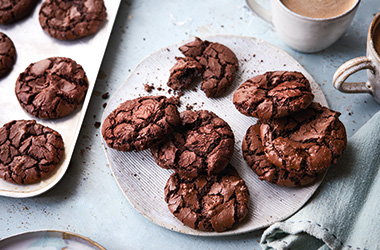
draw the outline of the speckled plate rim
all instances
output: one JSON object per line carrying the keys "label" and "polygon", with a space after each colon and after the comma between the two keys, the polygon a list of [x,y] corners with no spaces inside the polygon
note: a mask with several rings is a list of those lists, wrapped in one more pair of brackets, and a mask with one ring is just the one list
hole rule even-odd
{"label": "speckled plate rim", "polygon": [[106,250],[106,248],[102,246],[98,243],[91,239],[82,235],[70,232],[58,230],[54,230],[49,229],[45,230],[37,230],[29,231],[12,235],[2,239],[0,239],[0,245],[7,241],[9,241],[15,238],[29,235],[45,233],[54,233],[61,234],[63,239],[64,235],[67,235],[75,239],[76,238],[78,238],[90,244],[90,246],[98,248],[98,250]]}
{"label": "speckled plate rim", "polygon": [[[316,189],[308,195],[305,198],[304,202],[300,204],[299,208],[291,213],[279,218],[276,222],[268,223],[256,228],[242,232],[227,231],[218,233],[219,232],[210,232],[196,231],[196,233],[181,230],[177,228],[175,230],[170,224],[159,222],[153,217],[150,216],[139,209],[140,205],[133,202],[124,191],[116,176],[110,160],[107,153],[107,146],[102,136],[100,136],[102,147],[113,176],[119,188],[132,207],[140,214],[156,225],[157,225],[171,231],[188,235],[206,237],[213,237],[232,236],[244,234],[266,228],[275,223],[286,219],[299,211],[309,200],[317,190],[325,177],[326,173],[313,185],[317,185]],[[293,57],[288,53],[282,49],[262,39],[254,37],[235,35],[216,34],[218,35],[213,35],[202,37],[205,40],[211,40],[218,37],[226,37],[248,39],[256,40],[259,43],[263,43],[287,57],[302,68],[305,72],[302,72],[306,78],[315,83],[317,88],[312,90],[320,93],[321,103],[324,106],[329,107],[327,100],[320,86],[303,66]],[[184,44],[193,40],[193,38],[185,40],[160,49],[152,53],[145,57],[138,63],[133,71],[131,71],[127,78],[114,93],[116,93],[123,89],[125,84],[127,83],[138,68],[147,60],[152,56],[158,53],[165,51],[169,47],[175,46],[179,47]],[[102,127],[104,120],[108,114],[104,110],[101,120],[101,127]],[[114,98],[114,94],[109,98],[109,103]]]}

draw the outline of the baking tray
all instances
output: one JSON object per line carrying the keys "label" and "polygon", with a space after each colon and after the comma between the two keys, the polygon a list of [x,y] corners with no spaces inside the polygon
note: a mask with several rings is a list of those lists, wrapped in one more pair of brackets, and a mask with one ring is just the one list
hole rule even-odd
{"label": "baking tray", "polygon": [[[8,183],[0,179],[0,196],[4,196],[20,198],[36,196],[52,188],[64,175],[69,165],[80,130],[96,80],[97,76],[115,20],[121,0],[104,0],[107,11],[107,19],[105,23],[98,33],[92,36],[82,39],[74,41],[60,41],[53,38],[43,31],[39,24],[38,15],[41,4],[41,2],[37,5],[32,15],[23,20],[11,25],[4,25],[0,26],[0,31],[8,35],[14,43],[17,51],[17,61],[11,73],[5,78],[0,79],[0,105],[1,109],[0,118],[0,126],[12,120],[28,119],[32,119],[57,131],[62,135],[65,146],[65,153],[64,158],[57,170],[52,176],[36,184],[28,185],[17,185]],[[89,82],[89,88],[82,108],[73,114],[64,118],[55,120],[50,120],[38,119],[28,114],[21,108],[15,95],[15,83],[19,74],[24,71],[29,64],[47,58],[56,56],[69,57],[82,65],[87,75]]]}
{"label": "baking tray", "polygon": [[[185,226],[171,214],[164,199],[164,187],[172,171],[160,168],[154,161],[149,150],[137,152],[120,152],[107,147],[103,139],[103,145],[114,176],[120,188],[133,207],[143,215],[154,223],[171,230],[186,234],[201,236],[220,236],[241,234],[266,227],[291,215],[303,206],[316,190],[322,181],[306,187],[296,188],[281,187],[258,179],[256,175],[247,165],[242,157],[241,146],[242,140],[249,126],[255,124],[256,118],[246,116],[237,111],[232,102],[233,91],[246,80],[258,74],[275,70],[300,71],[309,79],[316,101],[327,107],[327,102],[320,87],[311,76],[297,61],[284,51],[262,40],[250,37],[221,35],[203,38],[224,44],[233,50],[239,60],[239,70],[235,81],[226,96],[211,99],[206,97],[198,84],[197,91],[187,90],[181,99],[182,103],[180,110],[184,110],[187,104],[194,106],[194,110],[205,109],[212,111],[229,123],[235,135],[235,150],[231,162],[245,181],[248,187],[250,194],[249,217],[235,228],[222,233],[197,231]],[[140,63],[121,87],[112,95],[104,112],[102,120],[123,101],[145,95],[165,95],[169,96],[166,84],[169,76],[169,69],[175,64],[175,56],[181,56],[178,47],[188,41],[179,44],[168,46],[151,55]],[[144,83],[153,83],[156,88],[152,93],[147,93],[144,89]],[[156,87],[161,87],[161,91]]]}

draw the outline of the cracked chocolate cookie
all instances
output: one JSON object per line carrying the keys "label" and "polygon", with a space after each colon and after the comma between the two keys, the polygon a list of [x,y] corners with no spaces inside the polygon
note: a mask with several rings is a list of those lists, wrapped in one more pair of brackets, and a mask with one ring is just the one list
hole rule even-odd
{"label": "cracked chocolate cookie", "polygon": [[343,152],[346,146],[347,140],[345,128],[339,119],[340,113],[331,110],[316,103],[312,103],[307,109],[286,117],[271,120],[261,124],[260,129],[260,135],[263,142],[264,151],[270,162],[278,167],[282,168],[291,172],[296,173],[312,175],[324,172],[330,165],[335,163],[337,159]]}
{"label": "cracked chocolate cookie", "polygon": [[12,41],[8,36],[1,32],[0,33],[0,78],[6,75],[11,71],[16,60],[16,50],[14,45]]}
{"label": "cracked chocolate cookie", "polygon": [[224,94],[227,90],[232,84],[235,78],[236,73],[238,69],[238,60],[235,54],[227,47],[221,44],[213,42],[209,44],[202,54],[199,60],[201,64],[205,67],[202,78],[202,83],[201,88],[205,93],[207,97],[218,97]]}
{"label": "cracked chocolate cookie", "polygon": [[275,166],[269,162],[264,152],[264,148],[260,136],[260,121],[258,123],[249,127],[243,140],[242,147],[243,156],[245,160],[248,165],[258,176],[260,180],[264,180],[281,186],[293,187],[304,186],[308,185],[314,182],[318,177],[318,175],[309,175],[305,173],[293,173],[281,168]]}
{"label": "cracked chocolate cookie", "polygon": [[233,98],[233,102],[239,112],[249,116],[253,116],[262,119],[280,118],[301,110],[307,108],[313,100],[314,96],[311,91],[309,82],[302,73],[296,72],[277,71],[275,72],[267,72],[263,75],[259,75],[250,79],[241,85],[235,92]]}
{"label": "cracked chocolate cookie", "polygon": [[177,63],[170,69],[170,76],[167,85],[171,88],[175,90],[179,90],[188,88],[188,87],[199,79],[203,71],[203,66],[199,62],[194,59],[190,57],[176,57]]}
{"label": "cracked chocolate cookie", "polygon": [[0,177],[6,181],[17,184],[32,184],[40,181],[50,176],[55,170],[63,157],[64,151],[64,144],[61,135],[57,132],[47,127],[37,123],[33,120],[21,120],[9,122],[0,129]]}
{"label": "cracked chocolate cookie", "polygon": [[224,94],[233,82],[238,68],[238,60],[235,54],[226,46],[215,42],[203,41],[196,37],[195,40],[180,47],[179,50],[187,57],[191,57],[198,61],[203,67],[202,81],[201,88],[205,93],[207,97],[218,97]]}
{"label": "cracked chocolate cookie", "polygon": [[233,168],[229,166],[222,175],[216,176],[209,176],[201,175],[193,179],[186,179],[177,174],[171,175],[165,187],[165,200],[168,204],[169,210],[183,223],[191,228],[203,231],[211,231],[222,232],[232,228],[244,220],[248,213],[249,191],[243,179],[241,179]]}
{"label": "cracked chocolate cookie", "polygon": [[226,167],[232,156],[234,148],[234,135],[229,125],[223,120],[213,113],[205,110],[197,111],[188,110],[181,113],[182,126],[178,127],[168,140],[154,146],[151,150],[153,156],[157,164],[162,167],[168,169],[173,169],[183,177],[193,178],[201,174],[206,174],[211,175],[219,173]]}
{"label": "cracked chocolate cookie", "polygon": [[54,119],[63,117],[72,113],[82,105],[88,88],[88,81],[85,73],[81,65],[77,64],[74,60],[62,57],[52,57],[29,65],[24,72],[20,74],[17,80],[15,92],[21,106],[29,113],[39,118],[43,118]]}
{"label": "cracked chocolate cookie", "polygon": [[124,151],[143,150],[148,148],[157,143],[170,134],[174,128],[180,124],[180,119],[176,104],[176,100],[173,98],[167,98],[164,96],[146,96],[127,101],[123,103],[116,109],[104,120],[102,128],[102,134],[104,139],[108,146],[117,150]]}
{"label": "cracked chocolate cookie", "polygon": [[76,40],[96,33],[101,27],[106,19],[107,14],[103,0],[72,0],[68,1],[62,0],[45,0],[42,5],[40,10],[39,17],[40,24],[44,31],[54,38],[61,40]]}
{"label": "cracked chocolate cookie", "polygon": [[8,24],[13,23],[25,17],[30,14],[33,10],[38,1],[39,0],[1,0],[0,3],[0,24]]}

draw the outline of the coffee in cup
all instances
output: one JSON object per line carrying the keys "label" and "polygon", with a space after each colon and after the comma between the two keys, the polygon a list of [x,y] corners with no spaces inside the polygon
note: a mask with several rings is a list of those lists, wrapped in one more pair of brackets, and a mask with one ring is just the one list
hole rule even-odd
{"label": "coffee in cup", "polygon": [[358,0],[300,0],[281,0],[284,5],[290,10],[300,15],[312,18],[330,18],[335,17],[341,15],[345,13],[352,8],[356,4]]}
{"label": "coffee in cup", "polygon": [[249,7],[259,16],[272,24],[281,39],[289,46],[299,51],[309,53],[320,51],[328,47],[338,40],[348,28],[360,3],[360,0],[270,0],[271,4],[270,10],[265,8],[256,0],[246,0]]}

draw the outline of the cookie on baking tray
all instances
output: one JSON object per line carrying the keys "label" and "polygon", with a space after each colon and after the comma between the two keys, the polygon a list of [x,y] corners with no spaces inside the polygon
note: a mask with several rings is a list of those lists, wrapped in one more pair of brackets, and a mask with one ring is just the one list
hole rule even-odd
{"label": "cookie on baking tray", "polygon": [[45,0],[42,5],[39,14],[39,18],[40,24],[43,30],[53,37],[60,40],[76,40],[94,34],[99,31],[106,19],[107,15],[105,6],[103,0],[80,0],[82,1],[74,0],[70,1],[60,0]]}
{"label": "cookie on baking tray", "polygon": [[14,45],[11,39],[5,34],[1,32],[0,33],[0,78],[5,76],[6,75],[11,71],[16,60],[16,50]]}
{"label": "cookie on baking tray", "polygon": [[36,5],[38,1],[39,0],[1,0],[0,3],[0,24],[10,24],[22,19],[31,13]]}
{"label": "cookie on baking tray", "polygon": [[0,177],[6,181],[17,184],[32,184],[40,181],[50,176],[56,169],[63,157],[64,151],[64,143],[61,135],[57,132],[32,120],[19,120],[9,122],[0,128]]}
{"label": "cookie on baking tray", "polygon": [[74,112],[82,105],[86,95],[89,84],[85,73],[81,65],[77,64],[73,59],[62,57],[51,57],[29,65],[24,72],[20,74],[16,82],[15,92],[20,104],[27,112],[36,117],[46,119],[54,119],[66,116]]}

